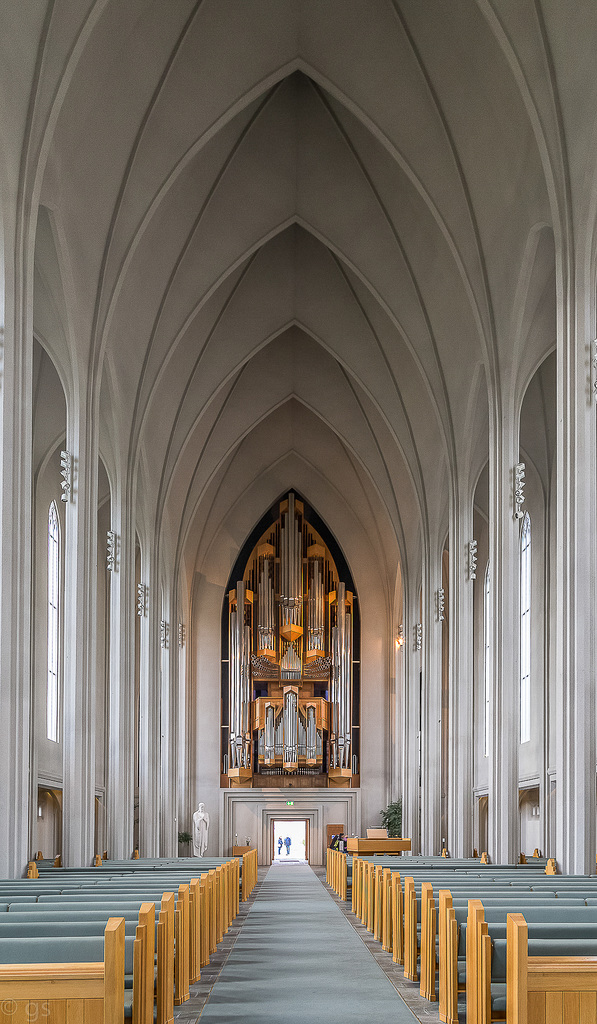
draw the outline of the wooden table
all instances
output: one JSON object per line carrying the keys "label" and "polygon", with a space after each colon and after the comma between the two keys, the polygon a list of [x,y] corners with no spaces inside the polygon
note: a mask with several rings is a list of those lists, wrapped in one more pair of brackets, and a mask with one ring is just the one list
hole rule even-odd
{"label": "wooden table", "polygon": [[253,848],[249,845],[243,845],[241,846],[233,846],[232,851],[232,857],[241,857],[248,852]]}
{"label": "wooden table", "polygon": [[411,838],[368,839],[364,838],[353,837],[347,839],[347,852],[350,854],[362,855],[367,854],[378,854],[399,855],[404,851],[411,851]]}

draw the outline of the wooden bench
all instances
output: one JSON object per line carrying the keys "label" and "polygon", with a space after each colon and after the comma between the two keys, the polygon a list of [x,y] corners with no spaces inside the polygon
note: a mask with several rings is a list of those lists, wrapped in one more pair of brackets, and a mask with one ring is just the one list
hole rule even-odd
{"label": "wooden bench", "polygon": [[[582,925],[563,920],[530,924],[531,933],[524,914],[508,914],[506,927],[480,920],[477,930],[472,924],[472,934],[467,927],[467,1024],[488,1024],[505,1019],[507,1011],[507,983],[511,972],[508,966],[512,955],[522,968],[520,978],[513,980],[514,987],[521,985],[535,994],[526,1009],[533,1024],[553,1024],[564,1020],[568,1024],[585,1024],[585,1017],[580,1016],[578,993],[584,990],[597,993],[596,921]],[[581,977],[588,962],[591,968],[592,978]],[[563,1000],[566,991],[577,994]],[[564,1000],[569,1008],[563,1017]],[[597,1020],[594,1015],[586,1020]],[[597,1007],[593,1001],[593,1014]],[[469,945],[472,956],[468,956]]]}
{"label": "wooden bench", "polygon": [[[21,962],[0,963],[0,1023],[32,1020],[32,1003],[39,1007],[39,1019],[44,1017],[51,1022],[60,1020],[64,1024],[79,1024],[84,1020],[86,1024],[124,1024],[125,927],[123,919],[111,918],[106,925],[103,941],[103,960],[86,961],[73,958],[72,942],[68,944],[70,960],[42,961],[36,963],[34,958],[59,953],[60,939],[53,950],[45,940],[11,942],[11,950],[3,949],[0,940],[0,958],[5,959],[12,953],[12,960],[16,962],[18,953]],[[79,951],[84,956],[93,944],[78,941]]]}
{"label": "wooden bench", "polygon": [[527,922],[522,914],[507,915],[507,1024],[557,1024],[561,1021],[571,1024],[586,1024],[597,1021],[597,956],[529,956]]}

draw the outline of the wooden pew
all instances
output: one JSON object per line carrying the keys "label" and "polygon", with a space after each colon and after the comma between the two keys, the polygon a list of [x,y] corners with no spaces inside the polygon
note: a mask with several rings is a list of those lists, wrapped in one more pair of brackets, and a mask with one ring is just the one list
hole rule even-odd
{"label": "wooden pew", "polygon": [[39,1013],[51,1021],[60,1021],[64,1024],[77,1024],[84,1019],[87,1024],[124,1024],[125,929],[123,919],[110,918],[105,929],[103,962],[0,964],[0,1023],[6,1024],[10,1022],[31,1020],[31,1003],[39,1004]]}
{"label": "wooden pew", "polygon": [[[565,956],[549,957],[528,955],[528,929],[524,916],[520,914],[507,915],[507,1024],[557,1024],[563,1020],[568,1024],[586,1024],[597,1021],[597,956]],[[485,963],[487,960],[487,942],[485,942]]]}

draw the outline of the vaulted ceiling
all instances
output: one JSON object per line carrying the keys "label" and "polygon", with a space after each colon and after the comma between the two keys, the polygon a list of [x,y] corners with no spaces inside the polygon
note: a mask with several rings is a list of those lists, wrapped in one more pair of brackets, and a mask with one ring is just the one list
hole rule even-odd
{"label": "vaulted ceiling", "polygon": [[214,536],[258,481],[264,509],[293,479],[316,508],[325,490],[359,522],[390,590],[397,566],[420,558],[422,538],[446,528],[451,488],[474,481],[487,457],[490,408],[504,388],[521,387],[555,343],[554,273],[563,123],[568,111],[567,79],[558,100],[556,71],[565,64],[570,32],[583,47],[583,27],[571,13],[565,25],[556,0],[429,0],[56,0],[47,6],[40,1],[11,28],[23,51],[12,70],[19,83],[38,61],[27,120],[31,191],[41,204],[37,233],[35,315],[38,337],[75,388],[100,404],[102,455],[113,474],[128,473],[172,558],[176,552],[198,567]]}

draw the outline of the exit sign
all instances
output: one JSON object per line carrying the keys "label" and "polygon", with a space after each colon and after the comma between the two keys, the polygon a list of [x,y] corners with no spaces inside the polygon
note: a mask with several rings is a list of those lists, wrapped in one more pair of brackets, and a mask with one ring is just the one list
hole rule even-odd
{"label": "exit sign", "polygon": [[287,806],[293,806],[295,801],[289,800],[285,802]]}

